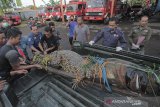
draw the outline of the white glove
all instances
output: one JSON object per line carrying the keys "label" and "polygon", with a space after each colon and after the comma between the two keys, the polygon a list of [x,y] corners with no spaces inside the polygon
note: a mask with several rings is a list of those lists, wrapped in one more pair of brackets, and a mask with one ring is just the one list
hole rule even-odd
{"label": "white glove", "polygon": [[116,47],[116,51],[118,52],[122,50],[124,50],[120,47]]}
{"label": "white glove", "polygon": [[135,45],[133,42],[132,47],[132,49],[139,49],[139,45]]}
{"label": "white glove", "polygon": [[92,45],[96,42],[93,41],[90,41],[89,44]]}

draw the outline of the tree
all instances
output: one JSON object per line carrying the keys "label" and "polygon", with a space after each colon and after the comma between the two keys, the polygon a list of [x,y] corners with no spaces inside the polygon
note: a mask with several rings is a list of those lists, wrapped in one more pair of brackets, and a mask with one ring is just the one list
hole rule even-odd
{"label": "tree", "polygon": [[0,0],[0,11],[1,13],[0,14],[4,14],[2,13],[6,12],[6,9],[11,8],[15,6],[15,4],[14,0]]}
{"label": "tree", "polygon": [[[146,1],[148,0],[128,0],[128,3],[131,5],[137,4],[141,4],[142,6],[146,6]],[[150,0],[150,3],[155,3],[157,1],[155,0]]]}
{"label": "tree", "polygon": [[17,7],[18,6],[22,6],[22,4],[21,0],[16,0]]}
{"label": "tree", "polygon": [[50,0],[51,7],[52,6],[54,6],[60,4],[60,1],[56,1],[56,3],[54,0]]}

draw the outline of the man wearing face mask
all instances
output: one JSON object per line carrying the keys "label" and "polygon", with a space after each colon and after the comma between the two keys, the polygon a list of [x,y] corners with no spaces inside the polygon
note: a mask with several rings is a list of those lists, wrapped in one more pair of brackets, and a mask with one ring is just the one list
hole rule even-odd
{"label": "man wearing face mask", "polygon": [[72,45],[74,33],[75,25],[76,27],[77,23],[78,22],[74,21],[74,16],[73,15],[69,17],[71,18],[69,19],[67,24],[66,25],[68,28],[69,26],[69,41],[72,49]]}
{"label": "man wearing face mask", "polygon": [[79,41],[83,43],[88,42],[90,36],[90,32],[89,27],[85,24],[83,22],[83,18],[82,17],[78,17],[77,20],[78,25],[75,27],[74,32],[74,36],[73,40]]}
{"label": "man wearing face mask", "polygon": [[135,52],[143,55],[145,51],[144,48],[144,47],[149,40],[152,34],[152,31],[150,27],[148,27],[148,16],[142,16],[141,18],[138,26],[132,28],[132,29],[128,36],[129,36],[130,50],[133,52]]}
{"label": "man wearing face mask", "polygon": [[98,33],[97,34],[92,41],[89,42],[90,45],[92,45],[97,42],[102,38],[103,39],[102,41],[102,45],[109,47],[116,48],[116,51],[121,51],[124,47],[125,49],[126,43],[126,41],[124,37],[124,33],[118,28],[117,27],[117,23],[115,18],[111,18],[109,21],[109,25],[108,26],[104,28]]}

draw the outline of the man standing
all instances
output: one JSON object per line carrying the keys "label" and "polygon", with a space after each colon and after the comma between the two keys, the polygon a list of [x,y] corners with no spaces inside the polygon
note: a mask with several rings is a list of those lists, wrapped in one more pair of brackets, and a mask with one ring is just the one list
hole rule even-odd
{"label": "man standing", "polygon": [[[115,18],[111,18],[109,21],[109,25],[108,26],[104,28],[98,33],[97,34],[92,41],[89,42],[90,45],[92,45],[102,38],[103,39],[102,44],[103,45],[109,47],[116,48],[116,51],[121,51],[126,45],[126,41],[124,37],[124,33],[120,30],[121,29],[117,27],[117,22]],[[119,44],[120,42],[120,46]]]}
{"label": "man standing", "polygon": [[28,44],[32,51],[38,53],[40,53],[39,44],[40,40],[42,36],[42,33],[38,31],[38,27],[34,25],[31,27],[31,32],[28,37]]}
{"label": "man standing", "polygon": [[132,29],[128,36],[129,36],[130,48],[131,51],[138,53],[143,55],[145,51],[144,52],[144,47],[149,40],[152,34],[152,31],[150,27],[148,27],[148,16],[145,16],[141,17],[141,18],[138,26],[132,28]]}
{"label": "man standing", "polygon": [[[48,54],[58,49],[59,41],[58,43],[59,38],[58,37],[53,35],[52,30],[51,28],[47,26],[47,28],[46,26],[44,30],[45,32],[45,33],[42,37],[40,42],[39,45],[40,50],[45,54]],[[44,47],[44,43],[45,41],[47,45],[47,49],[44,48],[43,45]]]}
{"label": "man standing", "polygon": [[75,28],[74,33],[74,40],[75,40],[79,41],[83,43],[88,42],[90,35],[89,27],[87,25],[83,23],[82,17],[78,17],[77,20],[78,24]]}
{"label": "man standing", "polygon": [[5,39],[6,41],[5,36],[2,30],[0,28],[0,49],[5,43]]}
{"label": "man standing", "polygon": [[6,44],[6,45],[3,46],[0,51],[0,78],[4,80],[9,78],[11,76],[22,74],[26,74],[27,72],[26,68],[27,69],[29,69],[33,67],[41,67],[38,65],[33,65],[21,66],[20,64],[19,55],[17,51],[15,50],[15,46],[19,44],[20,40],[20,39],[22,32],[20,31],[16,28],[9,28],[6,32],[6,36],[8,40]]}
{"label": "man standing", "polygon": [[72,15],[71,14],[69,21],[68,19],[68,24],[67,22],[66,26],[69,27],[69,41],[72,48],[73,37],[74,35],[74,30],[77,24],[78,23],[74,20],[74,16]]}

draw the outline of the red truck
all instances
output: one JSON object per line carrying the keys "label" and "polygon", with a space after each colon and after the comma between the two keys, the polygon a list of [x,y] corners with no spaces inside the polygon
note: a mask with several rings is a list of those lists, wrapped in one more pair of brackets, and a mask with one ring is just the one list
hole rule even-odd
{"label": "red truck", "polygon": [[71,0],[67,6],[66,7],[65,17],[67,21],[72,14],[75,18],[78,16],[84,16],[85,14],[86,0],[72,0],[72,2]]}
{"label": "red truck", "polygon": [[87,21],[104,21],[105,24],[108,18],[109,18],[111,14],[115,14],[114,15],[119,13],[121,11],[119,11],[121,7],[120,5],[120,1],[119,3],[120,0],[114,0],[114,2],[113,11],[111,11],[112,4],[113,0],[88,0],[86,3],[85,15],[83,19]]}
{"label": "red truck", "polygon": [[52,6],[48,6],[44,9],[42,9],[38,15],[38,17],[42,17],[43,19],[47,21],[51,20],[52,16],[52,13],[51,15],[53,7]]}
{"label": "red truck", "polygon": [[21,18],[19,14],[15,12],[13,13],[5,13],[3,17],[3,19],[7,21],[12,20],[13,21],[13,25],[17,25],[21,24]]}
{"label": "red truck", "polygon": [[[53,20],[60,21],[62,20],[62,14],[61,10],[62,12],[61,7],[60,5],[56,5],[55,7],[54,5],[52,12],[52,16]],[[63,5],[63,11],[65,11],[65,5]]]}

